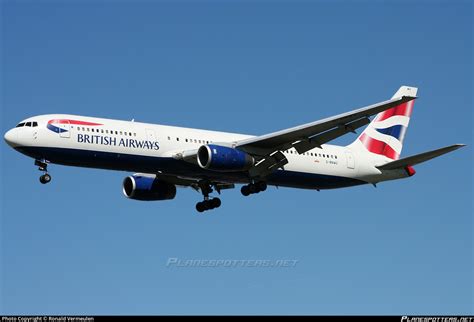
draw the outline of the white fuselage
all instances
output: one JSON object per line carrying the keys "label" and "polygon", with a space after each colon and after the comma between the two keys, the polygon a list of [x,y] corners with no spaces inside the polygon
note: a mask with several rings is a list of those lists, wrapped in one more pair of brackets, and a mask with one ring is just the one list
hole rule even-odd
{"label": "white fuselage", "polygon": [[[200,146],[211,143],[218,145],[230,143],[253,137],[247,135],[151,124],[63,114],[52,114],[32,117],[21,122],[30,125],[14,128],[5,135],[5,139],[12,147],[33,158],[59,164],[146,173],[161,173],[193,179],[212,179],[230,183],[247,183],[251,180],[245,172],[224,173],[203,169],[196,164],[185,161],[177,157],[188,151],[197,150]],[[324,145],[299,155],[294,148],[283,152],[289,162],[282,168],[267,177],[270,185],[315,189],[329,189],[401,178],[408,176],[402,171],[381,171],[374,166],[391,161],[383,157],[367,153],[356,144],[345,146]]]}

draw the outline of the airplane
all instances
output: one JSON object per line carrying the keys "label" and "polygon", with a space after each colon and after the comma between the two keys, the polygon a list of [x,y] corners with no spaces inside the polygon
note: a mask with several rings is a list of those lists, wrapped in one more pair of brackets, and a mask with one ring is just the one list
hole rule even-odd
{"label": "airplane", "polygon": [[[270,186],[319,190],[341,188],[367,184],[375,185],[381,182],[410,177],[415,174],[414,166],[462,147],[465,144],[456,144],[400,159],[402,147],[417,93],[417,87],[402,86],[391,99],[324,119],[268,134],[257,136],[178,127],[73,115],[57,114],[33,116],[22,121],[4,135],[5,142],[19,152],[34,159],[41,173],[40,182],[44,184],[51,182],[51,176],[48,172],[48,164],[53,164],[124,171],[135,173],[125,178],[122,185],[123,194],[128,198],[142,201],[169,200],[176,198],[177,187],[191,187],[202,194],[204,200],[196,203],[196,211],[201,212],[221,207],[221,199],[209,195],[215,191],[220,195],[222,190],[234,188],[238,184],[242,184],[241,192],[244,197],[265,191]],[[346,146],[330,145],[326,143],[366,126],[354,142]]]}

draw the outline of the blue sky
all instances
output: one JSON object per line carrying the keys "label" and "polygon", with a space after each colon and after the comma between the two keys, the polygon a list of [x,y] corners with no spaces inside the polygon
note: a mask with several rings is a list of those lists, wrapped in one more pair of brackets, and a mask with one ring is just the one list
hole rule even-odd
{"label": "blue sky", "polygon": [[[193,206],[202,197],[192,190],[180,190],[175,201],[150,203],[127,200],[121,193],[121,182],[128,173],[50,166],[53,183],[41,186],[32,160],[1,144],[1,314],[464,314],[473,314],[472,127],[472,25],[473,7],[469,1],[412,1],[390,2],[366,1],[245,2],[77,1],[1,1],[1,121],[3,133],[28,116],[50,113],[68,113],[255,134],[262,134],[326,117],[390,98],[401,84],[420,87],[403,152],[404,156],[455,143],[466,143],[469,147],[417,167],[417,174],[412,179],[324,192],[270,188],[266,193],[244,198],[237,189],[223,192],[223,207],[199,216]],[[297,266],[282,268],[166,268],[167,259],[231,259],[298,260]],[[348,144],[355,138],[351,134],[335,143]]]}

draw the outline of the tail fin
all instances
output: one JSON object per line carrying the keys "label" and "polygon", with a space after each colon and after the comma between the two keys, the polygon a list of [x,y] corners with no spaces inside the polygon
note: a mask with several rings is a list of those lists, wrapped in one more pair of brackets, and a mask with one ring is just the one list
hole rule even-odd
{"label": "tail fin", "polygon": [[[414,104],[414,99],[394,107],[378,114],[361,134],[353,144],[362,145],[368,152],[384,156],[393,160],[398,160],[401,153],[404,139]],[[403,86],[394,94],[393,98],[399,98],[405,96],[416,97],[417,92],[417,88],[413,87]]]}

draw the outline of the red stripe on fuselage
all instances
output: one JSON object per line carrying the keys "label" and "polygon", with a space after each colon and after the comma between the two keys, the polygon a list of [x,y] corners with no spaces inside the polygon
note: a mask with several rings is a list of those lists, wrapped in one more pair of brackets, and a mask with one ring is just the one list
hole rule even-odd
{"label": "red stripe on fuselage", "polygon": [[407,102],[394,107],[381,113],[377,115],[375,121],[382,121],[396,115],[405,116],[410,117],[412,113],[414,103],[413,99],[412,101]]}
{"label": "red stripe on fuselage", "polygon": [[399,158],[399,154],[394,150],[387,144],[386,143],[373,138],[372,138],[364,133],[360,136],[360,138],[359,139],[367,149],[368,150],[373,153],[381,155],[384,155],[389,158],[395,160]]}
{"label": "red stripe on fuselage", "polygon": [[104,125],[98,123],[88,122],[76,120],[59,119],[49,120],[48,124],[72,124],[76,125],[93,126],[97,126]]}

